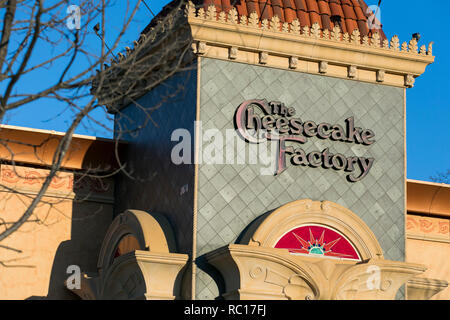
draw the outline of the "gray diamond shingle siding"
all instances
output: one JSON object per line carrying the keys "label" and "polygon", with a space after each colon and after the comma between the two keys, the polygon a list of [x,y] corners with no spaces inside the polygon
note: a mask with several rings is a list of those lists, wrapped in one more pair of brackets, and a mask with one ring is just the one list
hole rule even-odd
{"label": "gray diamond shingle siding", "polygon": [[[355,125],[373,130],[376,134],[376,143],[370,146],[357,145],[312,138],[305,144],[300,146],[307,152],[330,148],[330,152],[352,156],[375,157],[375,163],[368,175],[360,182],[352,184],[346,181],[344,172],[318,168],[298,167],[287,164],[287,170],[277,177],[259,175],[259,165],[200,165],[199,172],[197,251],[199,256],[225,245],[234,242],[247,225],[257,217],[288,202],[304,198],[333,201],[355,212],[372,230],[379,241],[386,259],[403,261],[405,252],[404,235],[404,118],[403,114],[404,100],[404,89],[315,75],[219,60],[203,58],[201,65],[200,116],[204,128],[232,129],[234,112],[243,101],[253,99],[266,99],[270,101],[280,101],[296,109],[296,116],[304,120],[344,124],[344,119],[355,116]],[[196,299],[213,299],[219,295],[218,287],[213,279],[199,268],[197,274]]]}

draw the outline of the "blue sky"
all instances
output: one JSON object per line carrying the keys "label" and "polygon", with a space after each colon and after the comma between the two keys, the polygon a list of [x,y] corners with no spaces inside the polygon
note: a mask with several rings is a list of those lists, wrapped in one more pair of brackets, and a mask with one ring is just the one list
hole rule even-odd
{"label": "blue sky", "polygon": [[[407,90],[407,133],[408,179],[427,180],[438,172],[443,172],[450,168],[450,146],[447,129],[450,118],[450,104],[448,84],[448,73],[450,69],[450,42],[448,38],[447,19],[443,19],[441,13],[450,12],[450,1],[438,0],[424,4],[423,0],[383,0],[381,7],[381,19],[385,33],[389,38],[397,34],[400,38],[401,42],[408,41],[413,33],[419,32],[421,36],[420,45],[435,41],[433,53],[436,57],[435,63],[429,66],[424,74],[416,80],[415,87]],[[61,111],[60,105],[48,100],[43,100],[11,112],[3,119],[3,123],[20,126],[61,131],[65,131],[74,114],[69,110]],[[128,31],[126,36],[117,48],[124,48],[137,38],[140,32],[153,17],[143,4]],[[106,23],[111,34],[106,37],[112,41],[112,37],[117,28],[119,19],[123,17],[123,0],[116,0],[116,4],[110,9]],[[87,120],[78,128],[77,133],[104,137],[111,137],[111,132]],[[153,12],[158,13],[168,0],[146,0]],[[112,128],[112,121],[105,118],[103,111],[99,110],[90,115]],[[22,86],[34,86],[43,81],[35,77],[23,82]],[[87,44],[95,48],[101,44],[94,37],[89,40]],[[377,4],[377,0],[366,0],[367,5]],[[42,47],[36,54],[48,54]],[[39,76],[46,77],[45,73]],[[77,4],[78,0],[72,3]]]}
{"label": "blue sky", "polygon": [[438,172],[443,172],[450,168],[450,146],[448,128],[450,117],[450,100],[447,80],[447,75],[450,70],[450,44],[445,20],[441,16],[440,12],[450,12],[450,2],[442,0],[430,1],[426,3],[419,0],[399,1],[385,0],[381,4],[383,28],[388,37],[397,33],[402,41],[410,39],[412,33],[419,32],[421,36],[420,44],[427,44],[432,40],[434,44],[433,53],[436,58],[434,63],[430,65],[422,76],[416,79],[415,87],[407,90],[407,175],[409,179],[427,180]]}

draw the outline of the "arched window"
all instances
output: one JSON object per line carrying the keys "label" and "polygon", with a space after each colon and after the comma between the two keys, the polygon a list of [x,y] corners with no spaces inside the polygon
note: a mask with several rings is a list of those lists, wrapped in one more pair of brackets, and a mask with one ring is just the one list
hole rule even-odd
{"label": "arched window", "polygon": [[297,227],[285,233],[276,243],[275,248],[288,249],[291,254],[298,255],[306,255],[315,257],[341,259],[361,261],[360,256],[351,242],[343,235],[337,231],[322,225],[310,224]]}

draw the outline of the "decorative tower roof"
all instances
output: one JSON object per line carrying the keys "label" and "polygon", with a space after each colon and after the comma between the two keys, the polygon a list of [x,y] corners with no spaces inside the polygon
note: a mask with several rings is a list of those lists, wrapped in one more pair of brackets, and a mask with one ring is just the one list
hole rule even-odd
{"label": "decorative tower roof", "polygon": [[[386,37],[380,24],[362,0],[281,0],[260,1],[257,6],[253,0],[243,0],[233,6],[223,5],[224,0],[218,6],[219,0],[204,0],[218,2],[208,5],[204,2],[199,6],[190,1],[186,9],[193,37],[197,44],[196,53],[214,58],[235,60],[240,62],[261,64],[278,68],[287,68],[303,72],[325,74],[331,76],[404,87],[412,87],[415,79],[424,72],[427,65],[433,62],[432,43],[427,46],[423,45],[419,48],[418,42],[415,38],[401,44],[397,35],[389,41]],[[223,47],[228,47],[227,55],[224,52]]]}
{"label": "decorative tower roof", "polygon": [[[398,36],[387,39],[382,27],[363,0],[266,0],[201,0],[187,1],[175,0],[165,6],[143,31],[139,40],[116,60],[112,61],[111,67],[106,70],[105,84],[107,88],[101,90],[99,99],[113,112],[130,102],[131,96],[138,97],[151,89],[153,83],[159,83],[176,72],[171,66],[187,65],[197,56],[226,60],[341,78],[400,87],[412,87],[416,78],[425,72],[426,67],[434,61],[431,45],[419,45],[415,38],[401,44]],[[111,96],[120,97],[113,103],[107,103]],[[157,77],[160,81],[147,81]]]}
{"label": "decorative tower roof", "polygon": [[374,32],[378,31],[382,39],[386,39],[382,26],[375,18],[372,12],[363,0],[196,0],[193,2],[197,8],[203,6],[204,10],[207,11],[210,5],[214,5],[218,13],[223,11],[227,14],[235,6],[239,17],[244,16],[249,16],[252,12],[256,12],[261,19],[271,20],[274,16],[278,17],[281,23],[285,22],[290,23],[297,19],[299,21],[301,28],[307,26],[311,27],[317,22],[321,29],[327,29],[331,32],[337,24],[344,34],[346,32],[350,34],[357,28],[362,36],[371,36]]}

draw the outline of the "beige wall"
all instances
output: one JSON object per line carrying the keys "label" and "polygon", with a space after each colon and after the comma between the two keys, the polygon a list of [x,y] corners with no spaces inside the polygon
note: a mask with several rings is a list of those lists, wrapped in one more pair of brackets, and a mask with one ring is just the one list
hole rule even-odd
{"label": "beige wall", "polygon": [[[77,297],[65,288],[63,283],[68,276],[66,270],[68,265],[77,264],[83,270],[96,270],[97,259],[101,243],[113,216],[113,184],[112,180],[101,183],[92,179],[74,179],[73,173],[61,173],[53,181],[44,198],[27,223],[0,244],[21,251],[21,253],[0,247],[0,299],[41,299],[45,298],[68,299]],[[47,171],[31,167],[1,165],[0,180],[0,216],[3,222],[15,221],[24,211],[38,190]],[[83,201],[74,201],[74,197],[81,197]],[[14,193],[7,190],[7,187],[15,189]],[[6,227],[0,224],[0,232]]]}
{"label": "beige wall", "polygon": [[[408,214],[407,219],[406,259],[407,262],[425,264],[429,269],[423,274],[419,276],[433,279],[445,280],[450,283],[450,230],[449,232],[450,220],[448,217],[434,217],[412,214]],[[448,287],[441,292],[433,297],[432,300],[450,300],[450,288]]]}
{"label": "beige wall", "polygon": [[[101,242],[113,218],[114,199],[113,194],[114,187],[113,179],[100,181],[93,179],[74,177],[73,173],[60,173],[52,182],[43,200],[38,206],[29,220],[15,233],[0,243],[0,299],[73,299],[77,297],[68,291],[63,284],[68,275],[65,271],[70,264],[78,264],[81,270],[95,270]],[[408,213],[406,221],[406,262],[425,264],[429,269],[422,277],[445,280],[450,282],[450,216],[447,205],[450,186],[413,181],[408,181]],[[21,160],[31,164],[19,166],[0,164],[0,232],[21,215],[39,190],[47,171],[36,167],[36,159],[24,156],[27,149],[17,153],[25,157]],[[81,169],[88,158],[88,152],[79,158],[79,163],[73,165],[71,169]],[[450,299],[450,289],[447,288],[432,299]],[[95,143],[90,153],[98,158],[105,154]],[[9,246],[12,250],[4,248]]]}

